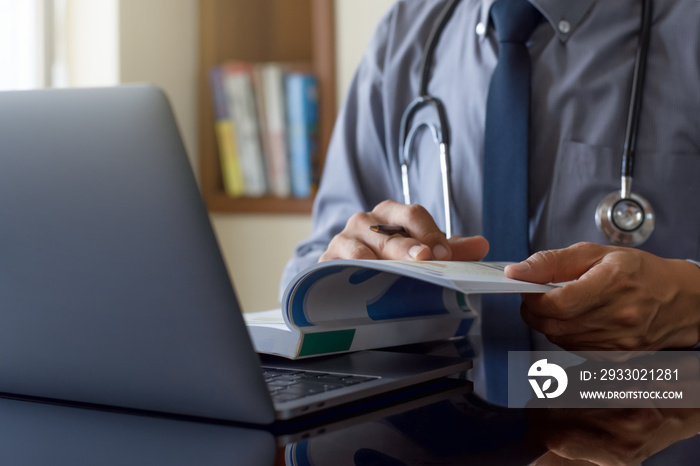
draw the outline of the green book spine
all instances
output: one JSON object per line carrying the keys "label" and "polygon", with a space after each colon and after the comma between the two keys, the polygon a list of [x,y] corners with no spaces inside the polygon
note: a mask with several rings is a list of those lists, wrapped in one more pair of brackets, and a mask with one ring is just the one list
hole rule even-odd
{"label": "green book spine", "polygon": [[301,348],[299,353],[299,357],[338,352],[349,351],[352,344],[355,333],[354,329],[325,332],[302,334]]}

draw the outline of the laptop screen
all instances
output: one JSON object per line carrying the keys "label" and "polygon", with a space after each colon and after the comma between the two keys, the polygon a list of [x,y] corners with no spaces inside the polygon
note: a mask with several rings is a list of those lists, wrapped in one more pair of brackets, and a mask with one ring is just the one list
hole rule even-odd
{"label": "laptop screen", "polygon": [[273,411],[233,291],[169,105],[162,91],[150,86],[127,86],[118,88],[0,92],[0,375],[0,392],[256,422],[271,422]]}

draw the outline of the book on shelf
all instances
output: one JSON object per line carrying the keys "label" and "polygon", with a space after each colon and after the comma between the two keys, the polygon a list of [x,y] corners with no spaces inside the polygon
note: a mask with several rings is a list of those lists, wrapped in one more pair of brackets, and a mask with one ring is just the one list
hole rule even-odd
{"label": "book on shelf", "polygon": [[269,62],[263,63],[227,62],[210,70],[210,80],[216,120],[215,128],[219,150],[223,183],[226,194],[232,197],[273,195],[282,198],[296,197],[307,198],[313,194],[318,183],[319,172],[318,155],[318,84],[308,64],[293,62]]}
{"label": "book on shelf", "polygon": [[227,98],[224,86],[223,70],[217,67],[210,70],[209,75],[215,118],[215,132],[218,146],[220,163],[224,189],[227,195],[231,197],[239,197],[245,194],[245,184],[239,161],[238,150],[235,132],[235,127],[228,111]]}
{"label": "book on shelf", "polygon": [[223,75],[224,87],[227,97],[227,108],[231,115],[235,129],[235,133],[240,165],[245,183],[245,196],[257,197],[267,194],[267,183],[263,155],[261,145],[258,119],[252,80],[253,64],[238,62],[231,62],[223,66]]}
{"label": "book on shelf", "polygon": [[318,85],[316,77],[312,74],[300,72],[291,72],[285,78],[285,84],[287,108],[287,121],[289,160],[292,193],[294,197],[303,198],[311,197],[317,184],[318,164]]}
{"label": "book on shelf", "polygon": [[506,263],[484,262],[450,262],[430,261],[423,262],[376,260],[335,260],[315,264],[298,274],[287,287],[283,296],[281,309],[256,313],[245,313],[244,317],[256,351],[296,359],[345,352],[447,339],[466,335],[477,314],[468,296],[475,294],[496,293],[543,293],[558,285],[541,285],[506,278],[503,271]]}
{"label": "book on shelf", "polygon": [[254,65],[253,71],[253,82],[257,105],[262,148],[266,163],[268,184],[272,194],[282,198],[291,196],[291,187],[288,160],[286,125],[286,112],[284,82],[285,69],[283,64],[271,62]]}

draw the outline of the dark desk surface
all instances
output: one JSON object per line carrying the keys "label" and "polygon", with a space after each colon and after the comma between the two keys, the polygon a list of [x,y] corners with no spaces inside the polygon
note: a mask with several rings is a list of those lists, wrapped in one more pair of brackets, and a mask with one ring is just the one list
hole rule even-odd
{"label": "dark desk surface", "polygon": [[447,398],[435,395],[424,406],[414,403],[391,407],[378,413],[329,425],[326,433],[319,434],[323,427],[314,428],[312,437],[304,438],[305,432],[276,435],[264,429],[105,411],[0,398],[0,457],[4,465],[50,465],[239,465],[264,466],[278,464],[323,466],[364,465],[504,465],[529,464],[536,460],[538,465],[591,464],[565,461],[547,450],[552,449],[562,457],[590,459],[598,464],[698,465],[700,410],[611,409],[589,410],[584,409],[554,410],[544,409],[510,410],[487,405],[471,394],[453,392]]}

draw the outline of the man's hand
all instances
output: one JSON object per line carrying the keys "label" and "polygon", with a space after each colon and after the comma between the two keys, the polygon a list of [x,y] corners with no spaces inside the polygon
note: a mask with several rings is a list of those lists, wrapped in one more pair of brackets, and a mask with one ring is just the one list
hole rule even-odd
{"label": "man's hand", "polygon": [[509,278],[539,283],[556,282],[571,282],[544,294],[523,294],[522,318],[533,328],[545,334],[550,341],[568,350],[603,350],[634,351],[693,346],[700,341],[700,268],[688,261],[664,259],[639,250],[586,243],[580,243],[568,248],[536,253],[524,262],[506,267],[505,272]]}
{"label": "man's hand", "polygon": [[[426,209],[418,205],[406,205],[391,201],[384,201],[376,206],[371,212],[354,214],[348,221],[344,230],[333,238],[324,254],[320,257],[320,261],[342,258],[349,259],[438,260],[450,260],[473,261],[482,259],[488,251],[488,242],[481,236],[465,238],[454,236],[448,240],[438,227]],[[388,236],[371,231],[369,227],[376,224],[386,224],[402,226],[411,237],[406,237],[396,234]]]}
{"label": "man's hand", "polygon": [[681,440],[696,435],[700,426],[700,409],[662,409],[652,407],[638,408],[614,409],[610,408],[592,409],[531,409],[526,411],[533,427],[529,435],[543,443],[550,452],[536,461],[537,466],[629,465],[640,464],[654,454]]}

